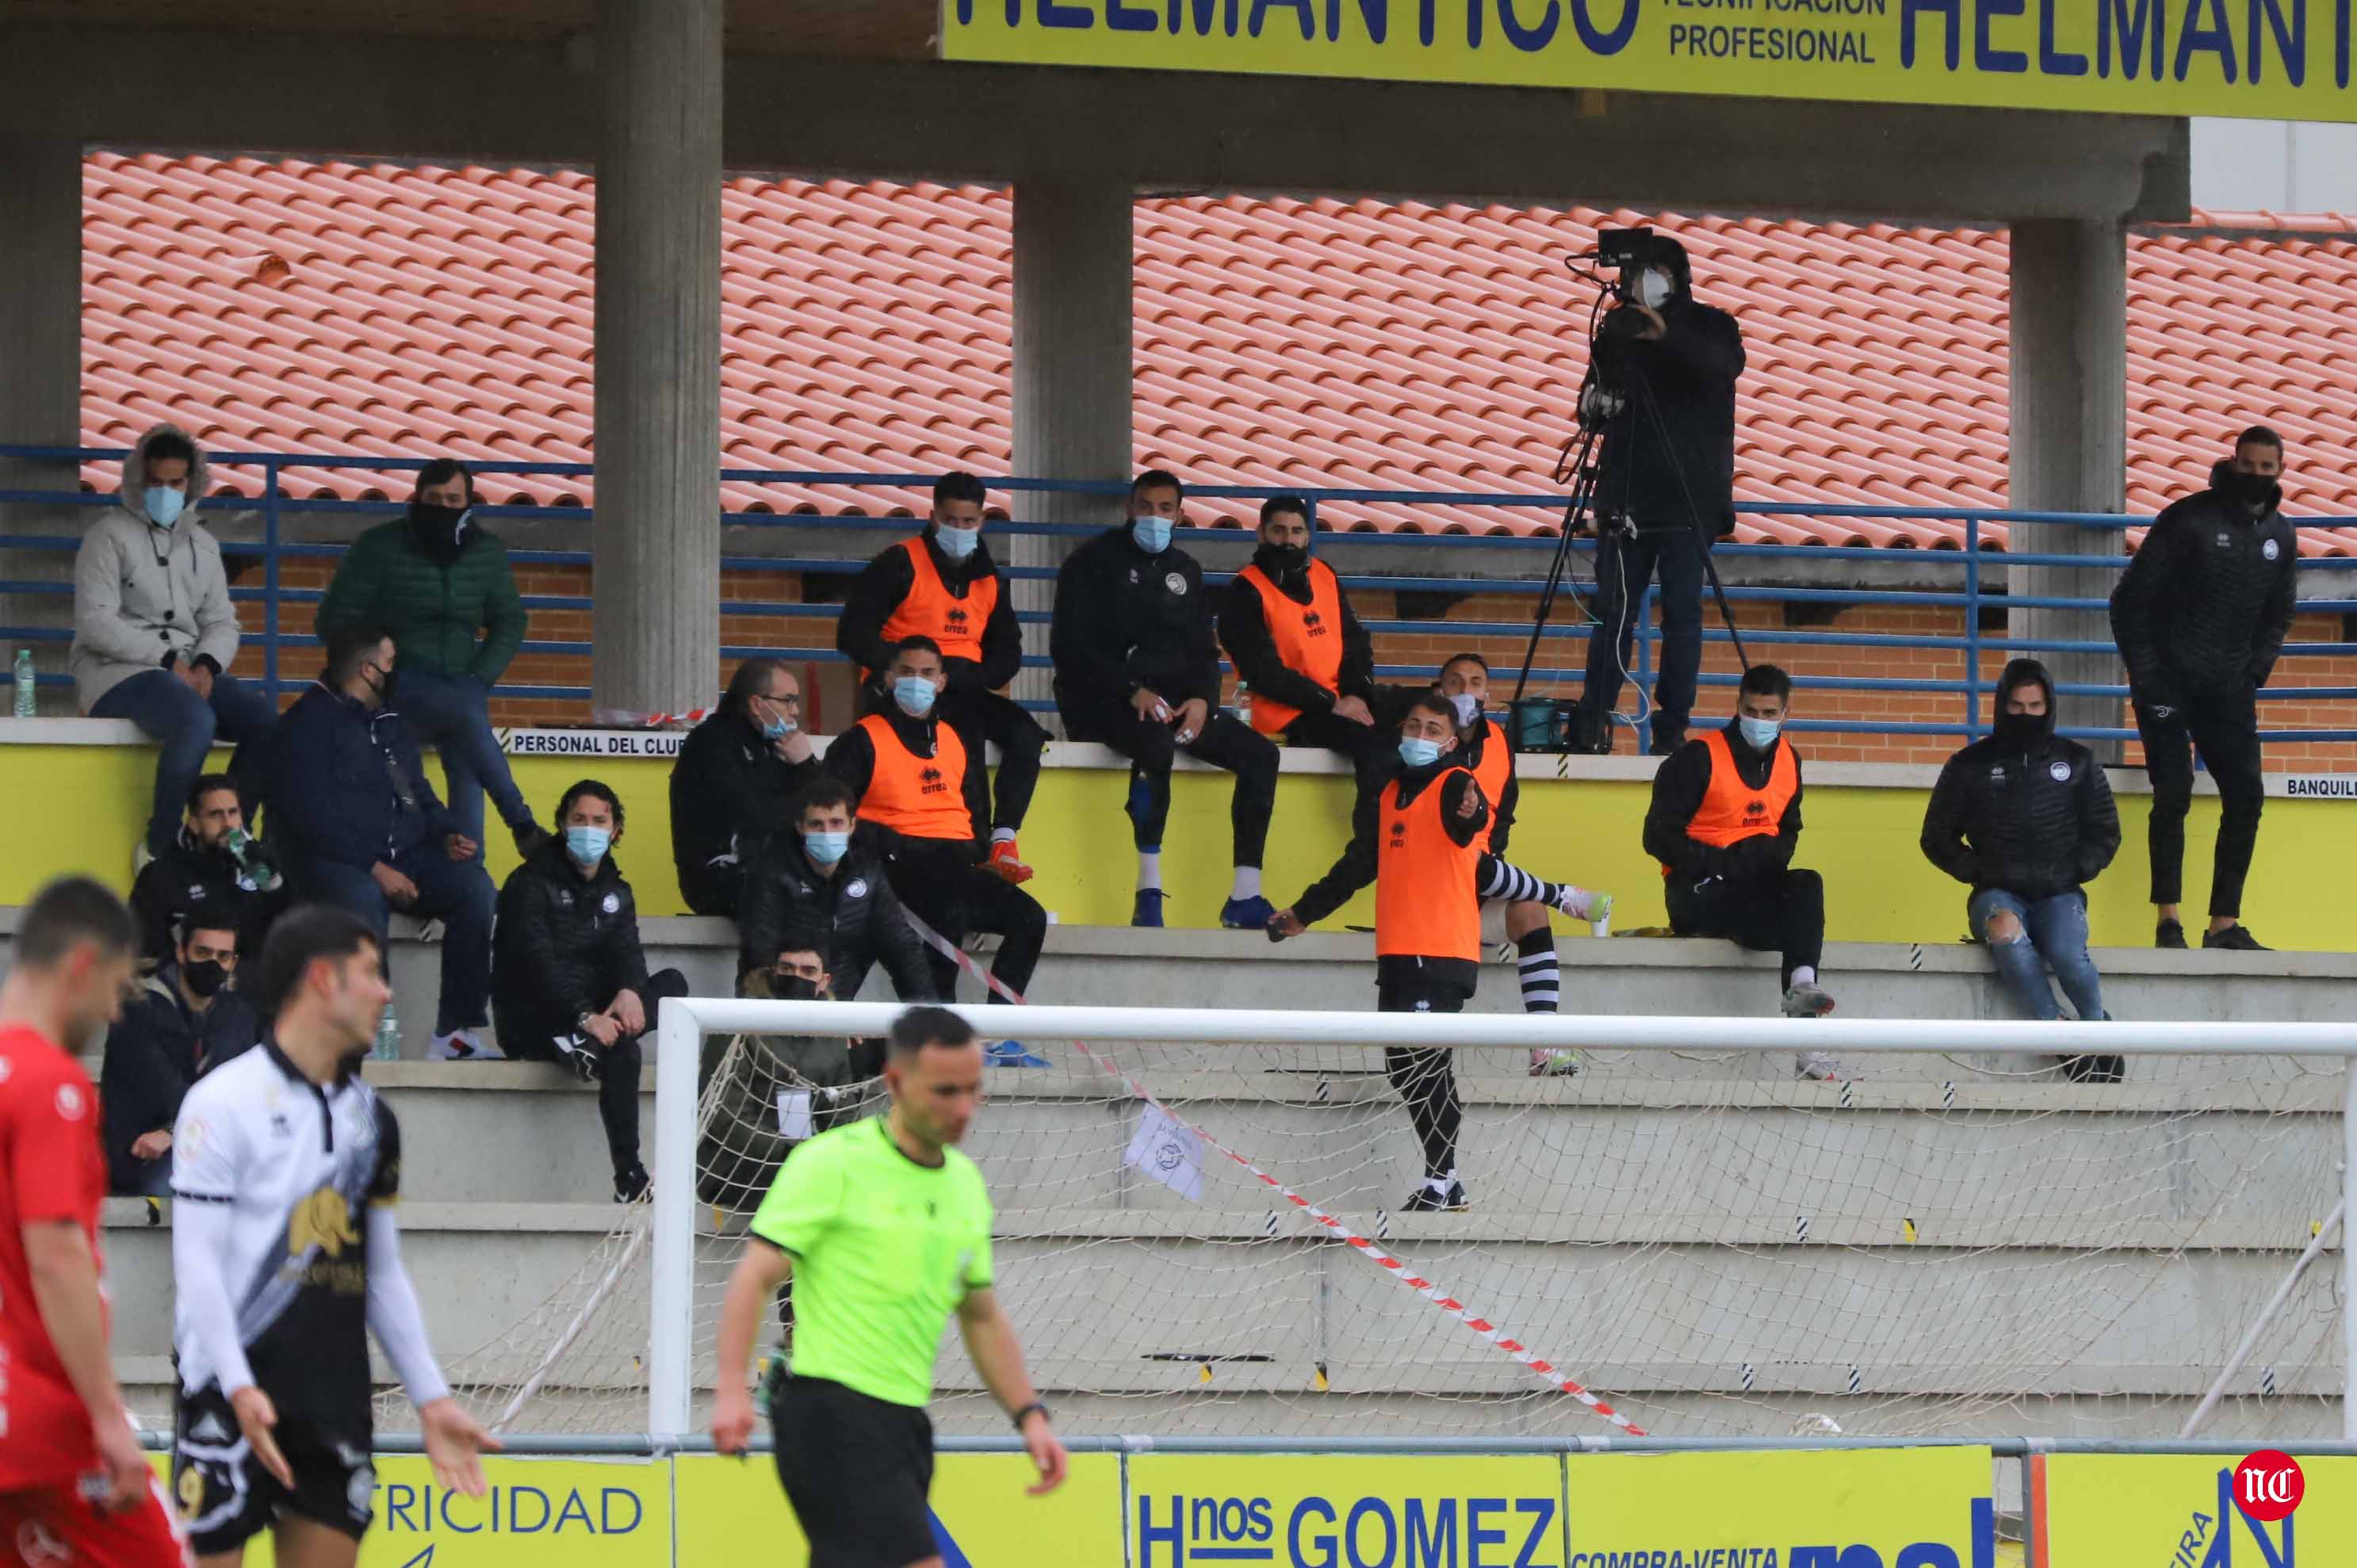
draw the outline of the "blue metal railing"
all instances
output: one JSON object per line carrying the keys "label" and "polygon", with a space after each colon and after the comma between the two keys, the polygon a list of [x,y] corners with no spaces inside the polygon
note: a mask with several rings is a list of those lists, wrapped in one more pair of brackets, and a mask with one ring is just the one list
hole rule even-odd
{"label": "blue metal railing", "polygon": [[[1713,553],[1719,561],[1878,562],[1958,571],[1958,590],[1737,585],[1726,589],[1729,601],[1824,607],[1897,607],[1961,611],[1960,635],[1846,632],[1818,627],[1744,628],[1746,645],[1881,651],[1916,650],[1958,655],[1961,679],[1846,674],[1807,678],[1809,690],[1960,697],[1955,722],[1796,717],[1795,730],[1871,735],[1975,736],[1984,732],[1982,655],[1991,647],[2011,653],[2111,652],[2109,639],[1988,639],[1979,630],[1981,613],[1993,607],[2101,610],[2104,598],[1983,593],[1985,525],[1995,522],[2053,523],[2114,533],[2151,521],[2148,517],[1968,508],[1737,501],[1747,516],[1961,522],[1962,548],[1720,543]],[[285,493],[288,470],[342,469],[412,474],[430,460],[253,452],[210,456],[212,468],[259,470],[255,494],[219,491],[215,504],[261,513],[260,542],[222,541],[224,555],[262,563],[261,585],[232,587],[232,600],[261,607],[262,684],[274,701],[285,682],[282,654],[317,639],[285,624],[288,607],[317,604],[322,593],[283,585],[284,561],[339,559],[347,545],[285,540],[290,516],[345,516],[367,521],[399,514],[401,502],[296,498]],[[1441,546],[1528,565],[1512,577],[1354,572],[1340,578],[1350,590],[1531,597],[1556,539],[1461,534],[1323,533],[1371,551]],[[723,570],[824,576],[856,575],[884,536],[903,537],[913,525],[909,516],[839,517],[803,511],[723,510],[717,521],[743,526],[839,529],[859,542],[843,556],[723,555]],[[1564,496],[1271,487],[1195,487],[1195,499],[1257,499],[1289,490],[1308,499],[1314,529],[1319,508],[1343,504],[1508,507],[1559,515]],[[935,476],[723,468],[722,482],[927,492]],[[1522,638],[1529,621],[1361,618],[1370,632]],[[722,618],[779,617],[824,621],[840,617],[839,605],[723,598]],[[1653,588],[1641,599],[1631,675],[1641,694],[1650,693],[1661,633],[1652,623]],[[995,478],[985,482],[1000,493],[1126,494],[1125,484]],[[586,506],[481,506],[481,517],[585,525],[593,514]],[[2125,549],[2096,555],[2004,552],[2007,566],[2119,567],[2126,563]],[[59,464],[121,458],[122,450],[0,446],[0,458]],[[841,662],[833,644],[753,648],[724,639],[723,656]],[[490,460],[469,464],[475,473],[589,478],[590,465]],[[0,490],[0,504],[110,506],[113,497],[57,490]],[[2357,686],[2276,685],[2259,694],[2267,702],[2357,699]],[[501,697],[586,702],[587,687],[506,682],[495,689]],[[0,533],[0,551],[72,553],[78,536]],[[991,525],[1003,534],[1088,536],[1095,526],[1008,521]],[[1585,639],[1590,618],[1566,603],[1546,631],[1548,644]],[[516,564],[588,566],[587,550],[511,549]],[[63,645],[72,633],[56,627],[0,626],[0,640]],[[70,596],[70,582],[0,578],[0,593]],[[2281,741],[2357,741],[2357,728],[2263,730]],[[2357,642],[2288,643],[2287,660],[2357,654]],[[527,610],[587,610],[588,596],[524,595]],[[1577,687],[1585,671],[1568,664],[1534,668],[1539,687]],[[525,653],[587,656],[588,642],[532,638]],[[1378,679],[1416,681],[1429,677],[1431,664],[1379,663]],[[2062,683],[2061,694],[2125,698],[2124,684]],[[2308,600],[2302,611],[2357,614],[2357,600]],[[2093,726],[2065,731],[2083,738],[2133,738],[2132,729]],[[1051,579],[1053,568],[1001,565],[1011,580]],[[1236,531],[1196,531],[1183,541],[1243,542]],[[2302,559],[2301,570],[2357,566],[2357,562]],[[1737,674],[1704,673],[1702,686],[1733,686]],[[1706,643],[1726,643],[1729,633],[1706,625]],[[44,672],[43,684],[69,683],[63,672]],[[1025,624],[1045,624],[1045,612],[1022,612]],[[1592,562],[1594,542],[1580,540],[1574,548]],[[2333,526],[2357,520],[2319,518],[2301,521]],[[1045,668],[1045,656],[1027,655],[1026,667]],[[1651,738],[1641,717],[1639,746]]]}

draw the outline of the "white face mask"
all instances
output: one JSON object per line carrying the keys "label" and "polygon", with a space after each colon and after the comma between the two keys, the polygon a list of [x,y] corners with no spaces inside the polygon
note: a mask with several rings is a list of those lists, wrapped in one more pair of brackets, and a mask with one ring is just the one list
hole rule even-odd
{"label": "white face mask", "polygon": [[1641,273],[1637,282],[1635,295],[1638,303],[1649,308],[1659,310],[1674,296],[1674,286],[1668,274],[1661,270],[1650,268]]}
{"label": "white face mask", "polygon": [[1456,710],[1460,727],[1470,725],[1480,713],[1480,699],[1470,693],[1461,693],[1452,695],[1449,699]]}

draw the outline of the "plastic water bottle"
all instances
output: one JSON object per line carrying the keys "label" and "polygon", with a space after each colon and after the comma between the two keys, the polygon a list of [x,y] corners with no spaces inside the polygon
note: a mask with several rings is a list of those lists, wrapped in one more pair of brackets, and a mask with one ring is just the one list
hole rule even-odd
{"label": "plastic water bottle", "polygon": [[1251,722],[1251,695],[1248,683],[1240,677],[1235,687],[1232,705],[1234,714],[1240,722],[1249,725]]}
{"label": "plastic water bottle", "polygon": [[394,1008],[389,1002],[382,1015],[371,1052],[371,1058],[395,1061],[401,1057],[402,1036]]}
{"label": "plastic water bottle", "polygon": [[37,671],[34,654],[30,645],[20,645],[14,662],[14,716],[20,718],[35,717],[37,713]]}

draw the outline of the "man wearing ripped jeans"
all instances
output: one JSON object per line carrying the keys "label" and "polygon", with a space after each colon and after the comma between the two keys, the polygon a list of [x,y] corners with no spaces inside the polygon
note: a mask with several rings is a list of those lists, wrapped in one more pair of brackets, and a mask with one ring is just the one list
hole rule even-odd
{"label": "man wearing ripped jeans", "polygon": [[[2104,1022],[2099,976],[2089,953],[2085,886],[2108,865],[2120,845],[2120,827],[2107,778],[2088,747],[2056,735],[2051,677],[2040,660],[2012,660],[1999,679],[1992,735],[1963,748],[1945,764],[1928,804],[1920,843],[1927,859],[1972,888],[1967,907],[1971,933],[1988,947],[2000,981],[2018,1006],[2033,1019],[2054,1020],[2061,1012],[2046,972],[2050,966],[2081,1021]],[[2122,1076],[2123,1057],[2109,1053],[2068,1057],[2063,1070],[2076,1081],[2115,1082]]]}

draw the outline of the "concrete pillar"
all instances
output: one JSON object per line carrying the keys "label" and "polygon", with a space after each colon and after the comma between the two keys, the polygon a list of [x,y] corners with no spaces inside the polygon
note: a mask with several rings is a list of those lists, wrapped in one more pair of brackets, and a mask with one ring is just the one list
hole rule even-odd
{"label": "concrete pillar", "polygon": [[[2015,509],[2118,513],[2125,501],[2126,324],[2126,234],[2118,222],[2040,219],[2014,224],[2010,242],[2010,500]],[[2007,585],[2015,595],[2104,598],[2118,578],[2112,566],[2009,568]],[[2119,533],[2065,525],[2014,524],[2009,534],[2016,552],[2116,557],[2125,544]],[[2104,611],[2013,608],[2007,617],[2010,638],[2110,641]],[[2126,678],[2116,654],[2108,651],[2040,654],[2059,683],[2117,683]],[[2111,727],[2122,723],[2123,705],[2115,698],[2062,697],[2061,725]],[[2097,744],[2098,756],[2116,758],[2117,746]]]}
{"label": "concrete pillar", "polygon": [[[70,447],[80,445],[80,363],[81,148],[73,139],[0,141],[0,445]],[[96,511],[70,505],[0,504],[0,532],[77,538]],[[70,630],[71,598],[45,593],[0,595],[0,626]],[[76,463],[40,463],[0,457],[0,490],[77,490]],[[0,551],[0,578],[70,583],[73,557],[67,552]],[[32,644],[42,674],[62,674],[67,669],[67,642],[38,639]],[[43,711],[64,714],[75,711],[70,690],[44,689]],[[12,668],[20,639],[0,637],[0,659]]]}
{"label": "concrete pillar", "polygon": [[[1125,480],[1132,462],[1133,191],[1125,181],[1104,178],[1019,180],[1013,196],[1013,473],[1023,478]],[[1109,524],[1124,515],[1119,497],[1025,493],[1015,497],[1015,516],[1024,521]],[[1067,553],[1062,540],[1014,535],[1006,557],[1013,566],[1056,566]],[[1017,610],[1047,610],[1052,600],[1052,582],[1017,582]],[[1018,700],[1049,696],[1049,671],[1027,670],[1015,687]],[[1047,628],[1030,625],[1024,633],[1027,654],[1045,654]]]}
{"label": "concrete pillar", "polygon": [[593,706],[602,711],[678,712],[712,702],[718,681],[722,0],[599,0],[596,46],[600,108],[597,197]]}

